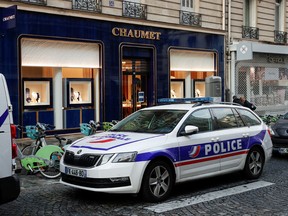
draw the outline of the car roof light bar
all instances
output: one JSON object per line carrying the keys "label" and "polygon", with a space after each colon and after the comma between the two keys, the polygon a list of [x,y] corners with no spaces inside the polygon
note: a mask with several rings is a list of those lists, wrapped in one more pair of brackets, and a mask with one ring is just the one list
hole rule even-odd
{"label": "car roof light bar", "polygon": [[158,99],[158,103],[198,103],[198,102],[202,103],[206,103],[213,102],[213,97],[198,97],[194,98],[164,98]]}

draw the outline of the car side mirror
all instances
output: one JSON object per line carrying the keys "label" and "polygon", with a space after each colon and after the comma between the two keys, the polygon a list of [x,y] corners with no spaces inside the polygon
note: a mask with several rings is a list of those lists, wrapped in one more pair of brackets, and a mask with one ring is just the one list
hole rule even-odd
{"label": "car side mirror", "polygon": [[187,136],[198,133],[199,129],[198,127],[191,125],[187,125],[186,127],[185,125],[184,131],[181,132],[181,135],[186,136]]}

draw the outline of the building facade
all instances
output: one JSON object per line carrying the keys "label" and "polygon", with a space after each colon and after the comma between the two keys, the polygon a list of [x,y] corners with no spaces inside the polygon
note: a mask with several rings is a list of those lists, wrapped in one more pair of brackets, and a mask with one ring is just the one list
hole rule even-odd
{"label": "building facade", "polygon": [[283,114],[288,111],[288,58],[287,35],[287,0],[229,0],[227,7],[227,43],[228,47],[227,66],[227,81],[230,86],[231,98],[233,95],[244,96],[250,101],[254,103],[257,107],[256,112],[261,115],[270,114]]}
{"label": "building facade", "polygon": [[109,0],[1,0],[0,5],[0,12],[2,19],[0,45],[1,43],[0,71],[6,76],[14,110],[14,120],[17,124],[26,125],[34,125],[37,121],[55,125],[60,132],[67,131],[79,131],[79,124],[90,120],[103,121],[119,120],[138,109],[157,104],[157,99],[171,97],[184,97],[205,96],[205,78],[212,76],[221,76],[224,90],[225,46],[225,1],[221,0],[193,1],[167,0],[163,1],[153,0],[135,0],[131,1]]}

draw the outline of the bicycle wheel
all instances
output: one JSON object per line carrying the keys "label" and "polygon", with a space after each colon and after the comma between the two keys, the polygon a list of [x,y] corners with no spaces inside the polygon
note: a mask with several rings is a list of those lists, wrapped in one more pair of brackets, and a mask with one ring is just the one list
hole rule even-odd
{"label": "bicycle wheel", "polygon": [[52,179],[57,178],[61,175],[60,170],[60,160],[63,154],[64,153],[58,152],[53,152],[50,156],[50,161],[48,165],[47,163],[47,166],[39,168],[40,173],[45,177],[48,178]]}
{"label": "bicycle wheel", "polygon": [[25,146],[21,151],[22,155],[26,156],[31,155],[35,148],[35,146],[27,145],[29,146]]}

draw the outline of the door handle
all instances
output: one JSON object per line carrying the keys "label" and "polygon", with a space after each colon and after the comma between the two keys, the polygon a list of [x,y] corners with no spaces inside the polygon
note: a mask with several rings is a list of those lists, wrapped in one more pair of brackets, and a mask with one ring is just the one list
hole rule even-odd
{"label": "door handle", "polygon": [[245,133],[241,135],[246,138],[247,137],[249,137],[249,133]]}
{"label": "door handle", "polygon": [[217,138],[212,138],[211,141],[214,142],[218,142],[219,141],[219,137],[215,137]]}

